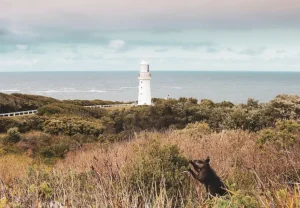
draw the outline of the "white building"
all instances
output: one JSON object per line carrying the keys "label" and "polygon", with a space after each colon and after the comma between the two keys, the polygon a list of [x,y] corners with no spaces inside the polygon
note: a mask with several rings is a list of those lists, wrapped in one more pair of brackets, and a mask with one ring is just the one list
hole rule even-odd
{"label": "white building", "polygon": [[141,68],[140,72],[138,76],[139,82],[139,88],[138,101],[138,105],[151,105],[151,88],[150,86],[151,74],[149,71],[149,63],[146,61],[142,61],[141,64]]}

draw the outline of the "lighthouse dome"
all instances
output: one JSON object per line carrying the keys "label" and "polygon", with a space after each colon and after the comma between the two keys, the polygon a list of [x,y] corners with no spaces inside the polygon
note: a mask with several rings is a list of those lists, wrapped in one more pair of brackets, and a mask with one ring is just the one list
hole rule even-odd
{"label": "lighthouse dome", "polygon": [[143,60],[141,61],[141,65],[149,65],[149,63],[147,61]]}

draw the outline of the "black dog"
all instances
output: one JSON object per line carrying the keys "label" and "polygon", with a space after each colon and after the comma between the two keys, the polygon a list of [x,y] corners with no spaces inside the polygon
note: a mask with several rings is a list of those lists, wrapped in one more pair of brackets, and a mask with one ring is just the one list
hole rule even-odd
{"label": "black dog", "polygon": [[197,180],[205,186],[207,193],[213,196],[222,196],[228,194],[226,190],[226,186],[225,185],[210,166],[209,161],[210,163],[210,159],[208,156],[206,160],[191,160],[189,163],[193,166],[194,170],[193,171],[190,167],[186,172],[191,174],[195,180]]}

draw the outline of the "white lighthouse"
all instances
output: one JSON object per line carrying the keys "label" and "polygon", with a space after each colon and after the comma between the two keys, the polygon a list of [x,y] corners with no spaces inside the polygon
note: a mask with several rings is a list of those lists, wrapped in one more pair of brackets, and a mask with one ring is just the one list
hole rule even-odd
{"label": "white lighthouse", "polygon": [[149,63],[146,61],[142,61],[141,64],[141,68],[140,72],[138,76],[139,82],[139,88],[138,101],[138,105],[151,105],[151,88],[150,86],[151,74],[149,71]]}

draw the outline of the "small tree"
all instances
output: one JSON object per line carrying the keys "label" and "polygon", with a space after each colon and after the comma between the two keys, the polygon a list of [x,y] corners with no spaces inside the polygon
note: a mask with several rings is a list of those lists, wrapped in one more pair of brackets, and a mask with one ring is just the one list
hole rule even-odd
{"label": "small tree", "polygon": [[5,139],[5,143],[16,143],[20,141],[20,133],[17,127],[12,128],[8,129],[7,133],[7,137]]}

